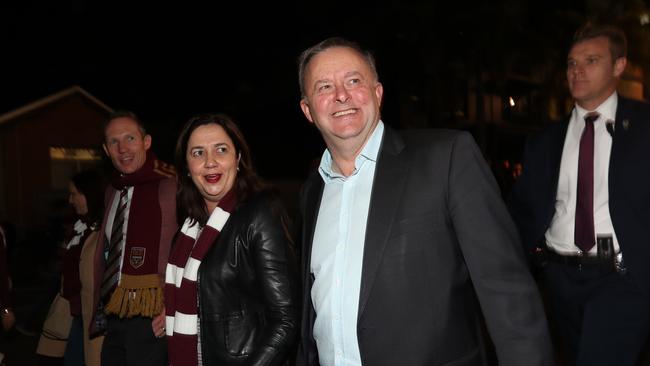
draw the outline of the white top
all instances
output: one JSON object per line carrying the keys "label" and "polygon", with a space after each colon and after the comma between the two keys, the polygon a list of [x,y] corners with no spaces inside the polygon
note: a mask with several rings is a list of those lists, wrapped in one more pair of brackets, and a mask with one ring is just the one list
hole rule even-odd
{"label": "white top", "polygon": [[324,152],[319,170],[325,184],[314,235],[311,257],[310,270],[315,279],[311,291],[311,296],[316,315],[313,331],[313,335],[317,345],[320,365],[327,366],[346,366],[361,365],[357,334],[357,320],[367,220],[376,163],[384,128],[380,121],[361,152],[355,159],[355,170],[348,178],[333,169],[331,156],[328,151]]}
{"label": "white top", "polygon": [[[118,285],[121,280],[121,271],[123,263],[124,255],[124,248],[126,235],[128,227],[129,215],[133,192],[133,186],[127,188],[127,204],[125,210],[125,221],[123,225],[122,231],[121,250],[121,255],[119,268],[118,275]],[[114,221],[120,198],[120,191],[118,190],[114,196],[110,207],[108,219],[106,225],[105,233],[107,240],[107,245],[111,240],[112,228]]]}
{"label": "white top", "polygon": [[[619,252],[619,245],[612,223],[609,210],[608,178],[612,139],[606,127],[606,123],[614,123],[615,119],[618,99],[615,91],[610,97],[593,111],[587,111],[576,104],[573,110],[567,131],[561,161],[554,216],[546,233],[545,238],[548,246],[555,251],[562,254],[578,254],[582,251],[574,244],[575,215],[577,188],[577,176],[580,139],[585,126],[584,115],[596,111],[601,116],[594,122],[594,219],[595,237],[602,235],[612,235],[615,251]],[[594,255],[598,252],[595,244],[588,253]]]}

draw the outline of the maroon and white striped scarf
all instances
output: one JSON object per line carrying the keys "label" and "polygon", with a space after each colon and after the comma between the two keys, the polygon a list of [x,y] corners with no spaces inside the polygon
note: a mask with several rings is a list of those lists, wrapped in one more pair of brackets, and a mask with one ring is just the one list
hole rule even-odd
{"label": "maroon and white striped scarf", "polygon": [[210,216],[205,226],[201,228],[195,220],[187,218],[175,243],[169,258],[166,270],[165,291],[166,325],[166,333],[168,341],[169,364],[173,366],[197,366],[198,342],[197,330],[198,326],[197,283],[197,274],[202,260],[217,239],[220,232],[228,220],[236,202],[234,191],[232,189],[219,203]]}

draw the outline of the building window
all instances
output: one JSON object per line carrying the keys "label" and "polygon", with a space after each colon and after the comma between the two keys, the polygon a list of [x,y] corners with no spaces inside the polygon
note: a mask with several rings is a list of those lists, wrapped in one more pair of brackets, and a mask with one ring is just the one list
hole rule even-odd
{"label": "building window", "polygon": [[68,183],[73,175],[85,169],[100,169],[101,165],[101,152],[99,149],[77,148],[55,147],[50,147],[51,175],[51,187],[55,190],[67,190]]}

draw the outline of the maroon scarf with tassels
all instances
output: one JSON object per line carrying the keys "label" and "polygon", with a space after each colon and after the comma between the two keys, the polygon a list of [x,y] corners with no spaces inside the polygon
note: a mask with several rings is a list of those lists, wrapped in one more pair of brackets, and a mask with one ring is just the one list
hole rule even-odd
{"label": "maroon scarf with tassels", "polygon": [[[170,256],[166,271],[165,291],[166,331],[168,338],[169,365],[174,366],[196,366],[198,362],[197,358],[198,350],[198,334],[197,275],[202,260],[215,242],[224,226],[228,220],[236,204],[236,196],[232,189],[219,203],[218,207],[212,212],[205,226],[201,228],[197,222],[191,218],[187,218],[175,243]],[[215,299],[210,299],[206,301],[215,301]]]}
{"label": "maroon scarf with tassels", "polygon": [[173,167],[157,159],[149,149],[144,166],[132,174],[121,174],[115,171],[110,184],[118,191],[124,188],[133,187],[133,193],[129,208],[126,242],[123,249],[123,260],[121,270],[121,278],[119,284],[113,293],[105,308],[106,314],[115,314],[120,318],[136,316],[154,317],[162,311],[162,297],[161,280],[158,274],[158,264],[162,217],[159,200],[159,184],[161,180],[175,175]]}

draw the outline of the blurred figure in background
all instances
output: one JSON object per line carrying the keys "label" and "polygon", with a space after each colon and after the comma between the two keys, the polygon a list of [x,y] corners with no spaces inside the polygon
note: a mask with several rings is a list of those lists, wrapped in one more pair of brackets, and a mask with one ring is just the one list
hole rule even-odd
{"label": "blurred figure in background", "polygon": [[84,171],[74,175],[69,183],[69,196],[68,201],[73,208],[77,218],[64,245],[61,282],[61,290],[54,300],[47,318],[44,324],[37,352],[41,356],[41,363],[58,363],[50,358],[58,358],[63,357],[63,364],[67,366],[80,366],[85,364],[93,364],[84,361],[85,340],[82,313],[81,295],[80,260],[81,254],[86,245],[95,246],[97,239],[98,223],[102,215],[103,205],[102,201],[104,185],[101,175],[94,171]]}
{"label": "blurred figure in background", "polygon": [[7,350],[6,332],[12,328],[15,322],[15,316],[11,306],[10,295],[11,285],[11,281],[8,268],[7,251],[7,242],[5,232],[1,225],[0,227],[0,313],[2,324],[2,328],[0,331],[0,365],[4,365],[5,354]]}
{"label": "blurred figure in background", "polygon": [[[93,271],[92,262],[99,235],[98,231],[100,222],[103,215],[103,197],[105,189],[105,182],[102,176],[96,172],[84,172],[73,177],[72,182],[78,191],[77,200],[81,200],[81,196],[85,198],[87,212],[83,218],[84,222],[88,227],[89,232],[81,247],[68,256],[64,257],[64,269],[71,268],[77,271],[76,277],[72,275],[69,282],[64,275],[63,282],[64,296],[66,296],[66,287],[71,287],[68,293],[76,298],[74,307],[76,313],[81,312],[84,358],[86,366],[99,366],[103,336],[90,339],[88,332],[89,323],[92,317]],[[67,267],[66,257],[72,262]],[[78,358],[78,353],[76,353],[75,362]],[[66,365],[68,355],[66,349]],[[73,328],[77,325],[73,321]],[[73,195],[69,198],[72,202]],[[75,308],[79,305],[80,309]],[[73,203],[74,207],[78,205]]]}

